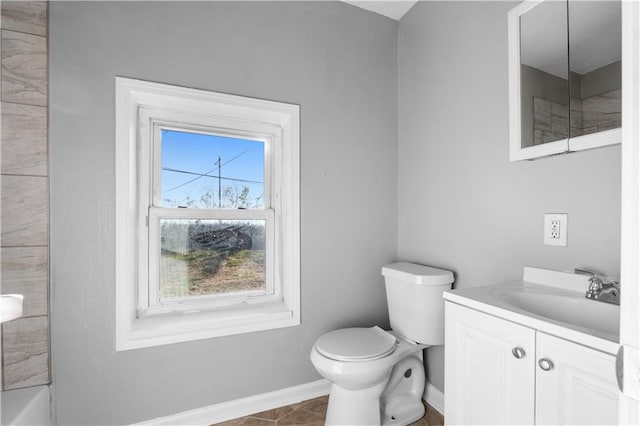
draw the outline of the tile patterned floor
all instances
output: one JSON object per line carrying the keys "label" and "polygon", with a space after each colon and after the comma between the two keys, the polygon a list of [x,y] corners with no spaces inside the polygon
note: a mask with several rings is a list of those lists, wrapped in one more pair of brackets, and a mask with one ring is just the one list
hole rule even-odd
{"label": "tile patterned floor", "polygon": [[[217,426],[291,426],[295,425],[302,426],[323,426],[327,407],[328,397],[326,396],[305,401],[300,403],[274,409],[218,424]],[[445,423],[443,416],[426,403],[426,413],[424,417],[413,423],[409,426],[441,426]]]}

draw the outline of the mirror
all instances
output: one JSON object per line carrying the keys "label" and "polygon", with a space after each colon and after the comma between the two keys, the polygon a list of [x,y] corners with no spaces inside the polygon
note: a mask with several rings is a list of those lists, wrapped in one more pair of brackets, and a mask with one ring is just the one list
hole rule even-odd
{"label": "mirror", "polygon": [[620,143],[621,43],[621,1],[550,1],[524,1],[509,12],[509,77],[510,123],[510,156],[512,161],[535,158]]}
{"label": "mirror", "polygon": [[571,128],[570,133],[571,138],[618,128],[621,126],[621,3],[617,1],[578,1],[570,0],[568,6],[569,26],[570,30],[569,45],[570,59],[569,63],[570,77]]}
{"label": "mirror", "polygon": [[567,8],[564,2],[549,1],[540,4],[520,17],[520,69],[521,137],[520,146],[524,148],[556,141],[563,141],[564,148],[568,149],[569,125],[569,100],[568,57]]}

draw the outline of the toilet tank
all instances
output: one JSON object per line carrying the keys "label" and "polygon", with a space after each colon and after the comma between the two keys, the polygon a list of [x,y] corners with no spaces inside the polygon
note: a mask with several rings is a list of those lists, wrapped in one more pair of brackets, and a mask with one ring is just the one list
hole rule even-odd
{"label": "toilet tank", "polygon": [[429,345],[444,345],[444,309],[443,290],[451,288],[454,279],[451,271],[436,268],[407,262],[399,262],[383,266],[382,274],[385,278],[385,283],[391,329],[416,342]]}

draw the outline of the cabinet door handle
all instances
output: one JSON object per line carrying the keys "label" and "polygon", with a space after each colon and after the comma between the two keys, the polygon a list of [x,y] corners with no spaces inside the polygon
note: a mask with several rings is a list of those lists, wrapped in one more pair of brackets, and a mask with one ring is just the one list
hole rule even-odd
{"label": "cabinet door handle", "polygon": [[526,354],[523,348],[519,347],[515,347],[512,349],[512,353],[515,358],[520,359],[524,358],[525,354]]}
{"label": "cabinet door handle", "polygon": [[539,367],[543,370],[546,371],[552,370],[554,366],[551,360],[545,358],[541,358],[538,362]]}
{"label": "cabinet door handle", "polygon": [[620,391],[623,392],[624,376],[623,367],[624,369],[624,346],[620,346],[616,358],[616,375],[618,386]]}

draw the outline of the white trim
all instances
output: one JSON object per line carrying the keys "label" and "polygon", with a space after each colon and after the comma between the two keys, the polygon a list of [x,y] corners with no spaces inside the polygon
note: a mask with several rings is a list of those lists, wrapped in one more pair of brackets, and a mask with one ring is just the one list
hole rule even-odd
{"label": "white trim", "polygon": [[521,88],[520,42],[520,16],[540,4],[543,0],[524,1],[513,8],[508,13],[508,43],[509,111],[509,136],[510,162],[532,159],[567,152],[570,147],[567,139],[560,140],[524,148],[521,145],[521,98],[520,94]]}
{"label": "white trim", "polygon": [[329,394],[331,383],[324,378],[313,382],[252,396],[187,411],[138,423],[134,425],[209,425],[246,416],[268,410],[297,403]]}
{"label": "white trim", "polygon": [[636,1],[622,1],[622,84],[624,89],[622,95],[622,172],[621,243],[621,310],[620,343],[624,352],[624,390],[619,401],[619,424],[637,424],[640,417],[640,315],[637,310],[640,305],[640,226],[640,3]]}
{"label": "white trim", "polygon": [[[511,155],[510,160],[511,162],[523,160],[532,160],[543,157],[546,157],[559,154],[564,154],[569,152],[569,139],[563,139],[561,140],[553,141],[538,145],[522,148],[517,145],[511,148]],[[521,138],[519,135],[516,144],[520,143]]]}
{"label": "white trim", "polygon": [[586,135],[569,138],[569,147],[570,151],[579,151],[603,147],[620,144],[622,139],[622,128],[615,128],[617,129],[606,130]]}
{"label": "white trim", "polygon": [[425,388],[423,396],[423,400],[426,402],[443,416],[445,412],[445,407],[444,400],[445,402],[444,393],[437,388],[433,385],[427,381]]}
{"label": "white trim", "polygon": [[[294,404],[330,394],[331,384],[327,379],[321,379],[316,381],[300,385],[261,394],[190,410],[133,424],[130,426],[157,425],[180,425],[185,426],[208,425],[228,421],[264,411]],[[427,381],[422,399],[444,416],[444,393]]]}
{"label": "white trim", "polygon": [[[126,350],[299,325],[300,319],[300,106],[125,78],[116,77],[116,206],[116,351]],[[266,167],[265,184],[274,185],[264,207],[273,210],[254,214],[249,210],[238,212],[226,211],[211,213],[212,217],[219,215],[250,217],[256,215],[272,224],[268,232],[273,236],[274,243],[267,242],[268,256],[273,256],[273,298],[259,304],[243,300],[233,307],[211,305],[210,310],[201,306],[170,309],[162,315],[137,318],[138,308],[148,308],[148,277],[145,271],[149,264],[147,248],[150,192],[150,169],[142,169],[151,160],[153,124],[169,125],[182,123],[222,133],[240,131],[264,141],[271,167]],[[192,211],[157,209],[153,212],[163,216],[191,217]]]}

